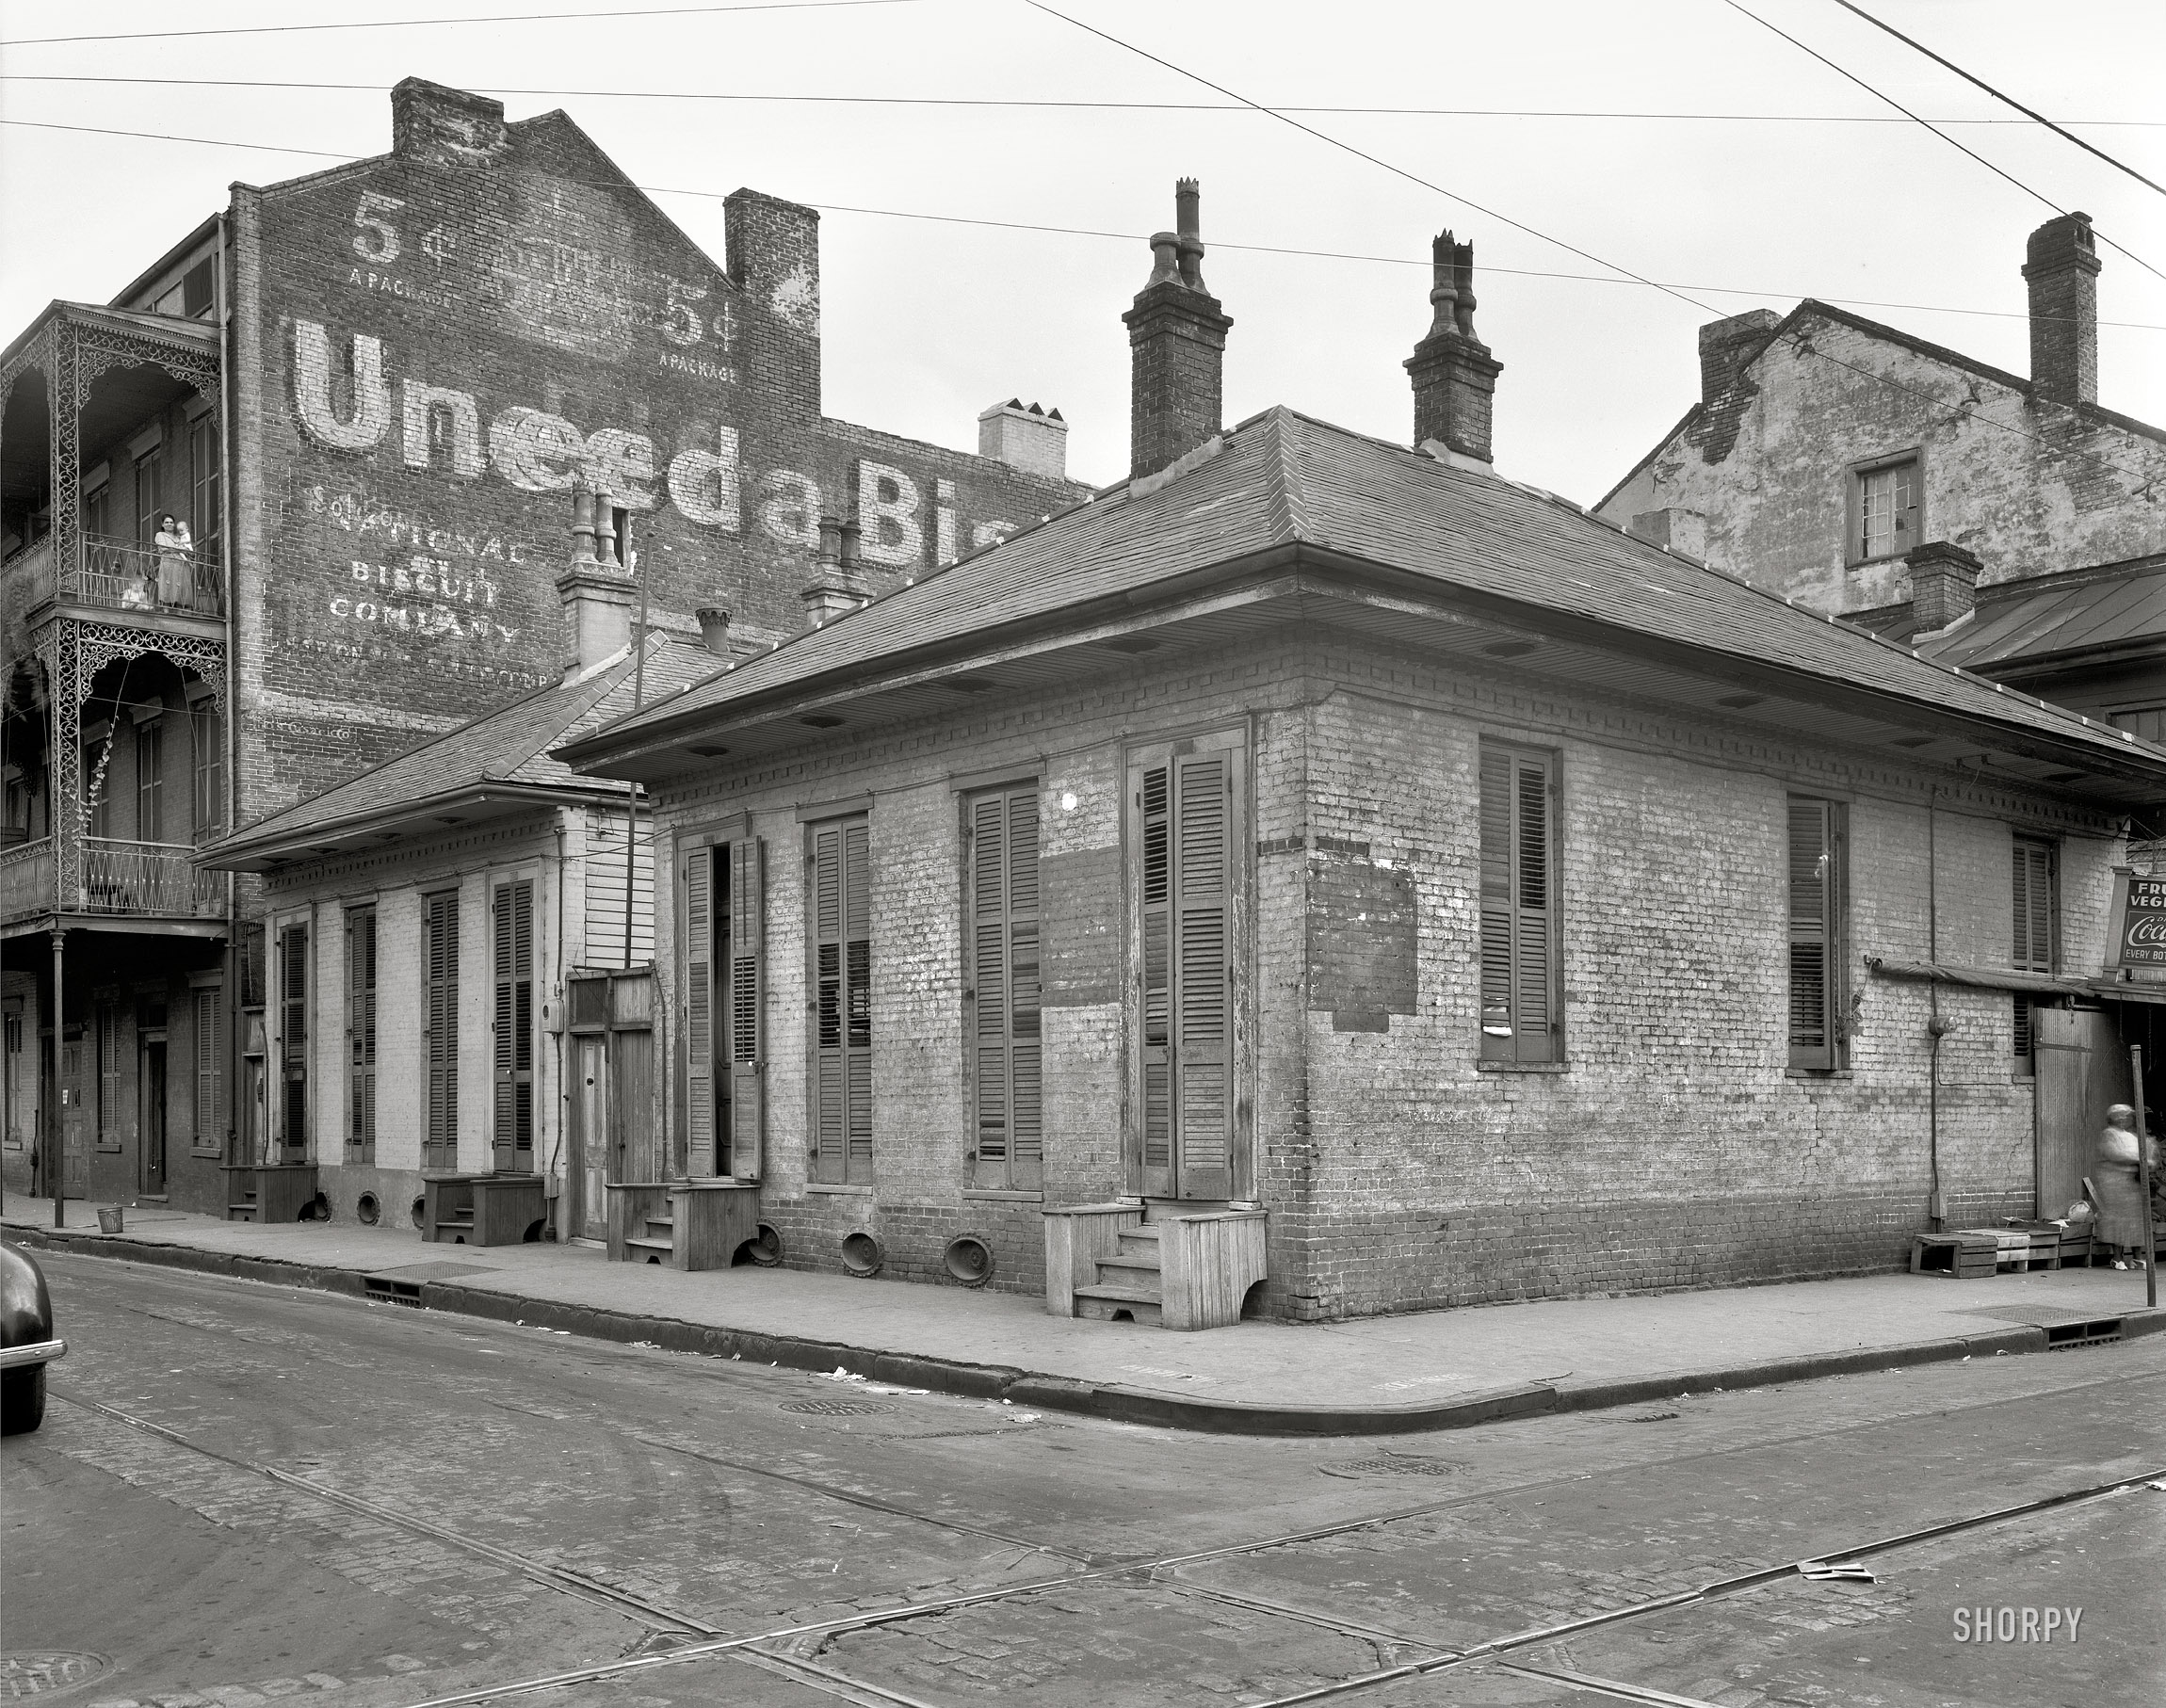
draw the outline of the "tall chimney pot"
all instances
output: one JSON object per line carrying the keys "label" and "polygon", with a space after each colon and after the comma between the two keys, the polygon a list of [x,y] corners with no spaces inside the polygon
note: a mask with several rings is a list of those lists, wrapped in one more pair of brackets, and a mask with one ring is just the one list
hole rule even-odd
{"label": "tall chimney pot", "polygon": [[1176,185],[1176,231],[1153,236],[1154,266],[1144,287],[1123,318],[1130,332],[1132,363],[1131,420],[1131,477],[1153,475],[1219,434],[1222,421],[1222,369],[1225,336],[1233,322],[1204,285],[1201,264],[1205,250],[1200,235],[1200,186],[1195,179],[1181,179]]}
{"label": "tall chimney pot", "polygon": [[1431,326],[1405,363],[1414,393],[1414,444],[1448,459],[1487,467],[1492,461],[1492,417],[1495,380],[1502,368],[1474,332],[1473,245],[1458,243],[1447,230],[1432,240]]}
{"label": "tall chimney pot", "polygon": [[820,520],[820,545],[814,580],[800,590],[812,627],[818,627],[856,607],[870,597],[871,589],[859,562],[860,527],[855,518],[842,519],[824,514]]}
{"label": "tall chimney pot", "polygon": [[637,594],[636,583],[613,563],[596,558],[592,547],[597,499],[586,490],[574,490],[573,507],[573,550],[567,567],[555,582],[567,621],[572,651],[563,676],[568,684],[627,652],[631,642],[632,609]]}
{"label": "tall chimney pot", "polygon": [[703,647],[712,653],[728,662],[733,657],[730,637],[731,612],[724,607],[703,607],[695,612]]}

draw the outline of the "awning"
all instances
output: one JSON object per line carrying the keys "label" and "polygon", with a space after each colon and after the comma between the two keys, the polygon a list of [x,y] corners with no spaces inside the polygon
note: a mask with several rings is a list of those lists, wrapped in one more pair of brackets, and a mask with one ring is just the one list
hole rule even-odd
{"label": "awning", "polygon": [[1954,964],[1896,960],[1868,956],[1865,958],[1867,968],[1883,977],[2051,996],[2166,1004],[2166,984],[2139,984],[2105,977],[2092,979],[2051,975],[2012,969],[1982,968]]}

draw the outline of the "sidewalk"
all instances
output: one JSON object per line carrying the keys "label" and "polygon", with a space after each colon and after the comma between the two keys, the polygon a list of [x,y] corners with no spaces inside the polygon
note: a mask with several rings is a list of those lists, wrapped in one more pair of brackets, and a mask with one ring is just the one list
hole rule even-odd
{"label": "sidewalk", "polygon": [[1976,1356],[2046,1350],[2051,1331],[2118,1320],[2123,1337],[2166,1330],[2166,1309],[2146,1311],[2142,1273],[2089,1268],[1963,1281],[1903,1274],[1639,1297],[1503,1305],[1311,1325],[1252,1323],[1198,1333],[1053,1317],[1036,1297],[754,1267],[694,1273],[606,1261],[599,1249],[542,1244],[488,1248],[424,1244],[412,1231],[318,1223],[264,1226],[146,1207],[127,1210],[123,1234],[101,1235],[93,1204],[71,1200],[67,1231],[53,1231],[51,1200],[9,1196],[0,1223],[18,1243],[363,1296],[372,1276],[418,1291],[424,1307],[697,1353],[781,1363],[1144,1423],[1234,1433],[1396,1433]]}

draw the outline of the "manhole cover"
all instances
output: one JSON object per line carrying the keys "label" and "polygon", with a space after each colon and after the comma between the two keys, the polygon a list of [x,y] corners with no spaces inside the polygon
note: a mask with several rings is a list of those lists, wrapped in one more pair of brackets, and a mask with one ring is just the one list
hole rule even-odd
{"label": "manhole cover", "polygon": [[800,1414],[831,1416],[869,1415],[881,1413],[888,1409],[880,1406],[841,1399],[816,1399],[804,1401],[784,1403],[780,1408],[783,1411]]}
{"label": "manhole cover", "polygon": [[13,1700],[69,1689],[95,1679],[106,1671],[111,1663],[101,1655],[68,1652],[16,1652],[0,1654],[0,1699]]}
{"label": "manhole cover", "polygon": [[1460,1462],[1416,1455],[1384,1454],[1371,1458],[1317,1466],[1317,1470],[1324,1474],[1352,1478],[1384,1476],[1434,1476],[1457,1474],[1465,1468]]}

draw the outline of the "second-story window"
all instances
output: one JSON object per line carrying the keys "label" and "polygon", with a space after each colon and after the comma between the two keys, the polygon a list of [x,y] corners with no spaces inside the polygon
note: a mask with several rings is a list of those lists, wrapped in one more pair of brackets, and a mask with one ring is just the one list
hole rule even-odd
{"label": "second-story window", "polygon": [[1922,541],[1922,496],[1918,459],[1910,457],[1857,471],[1849,556],[1853,563],[1906,554]]}
{"label": "second-story window", "polygon": [[163,455],[161,447],[154,449],[137,459],[134,466],[136,510],[136,539],[138,545],[148,548],[154,543],[164,501]]}
{"label": "second-story window", "polygon": [[137,795],[137,837],[143,842],[165,841],[163,797],[164,746],[162,718],[154,717],[137,726],[136,742]]}
{"label": "second-story window", "polygon": [[191,478],[189,519],[199,582],[218,563],[222,519],[220,496],[220,443],[216,417],[205,413],[191,424],[188,437]]}
{"label": "second-story window", "polygon": [[222,833],[224,826],[224,776],[225,763],[223,721],[216,701],[207,696],[195,701],[190,710],[193,748],[193,778],[191,827],[193,840],[200,845]]}

